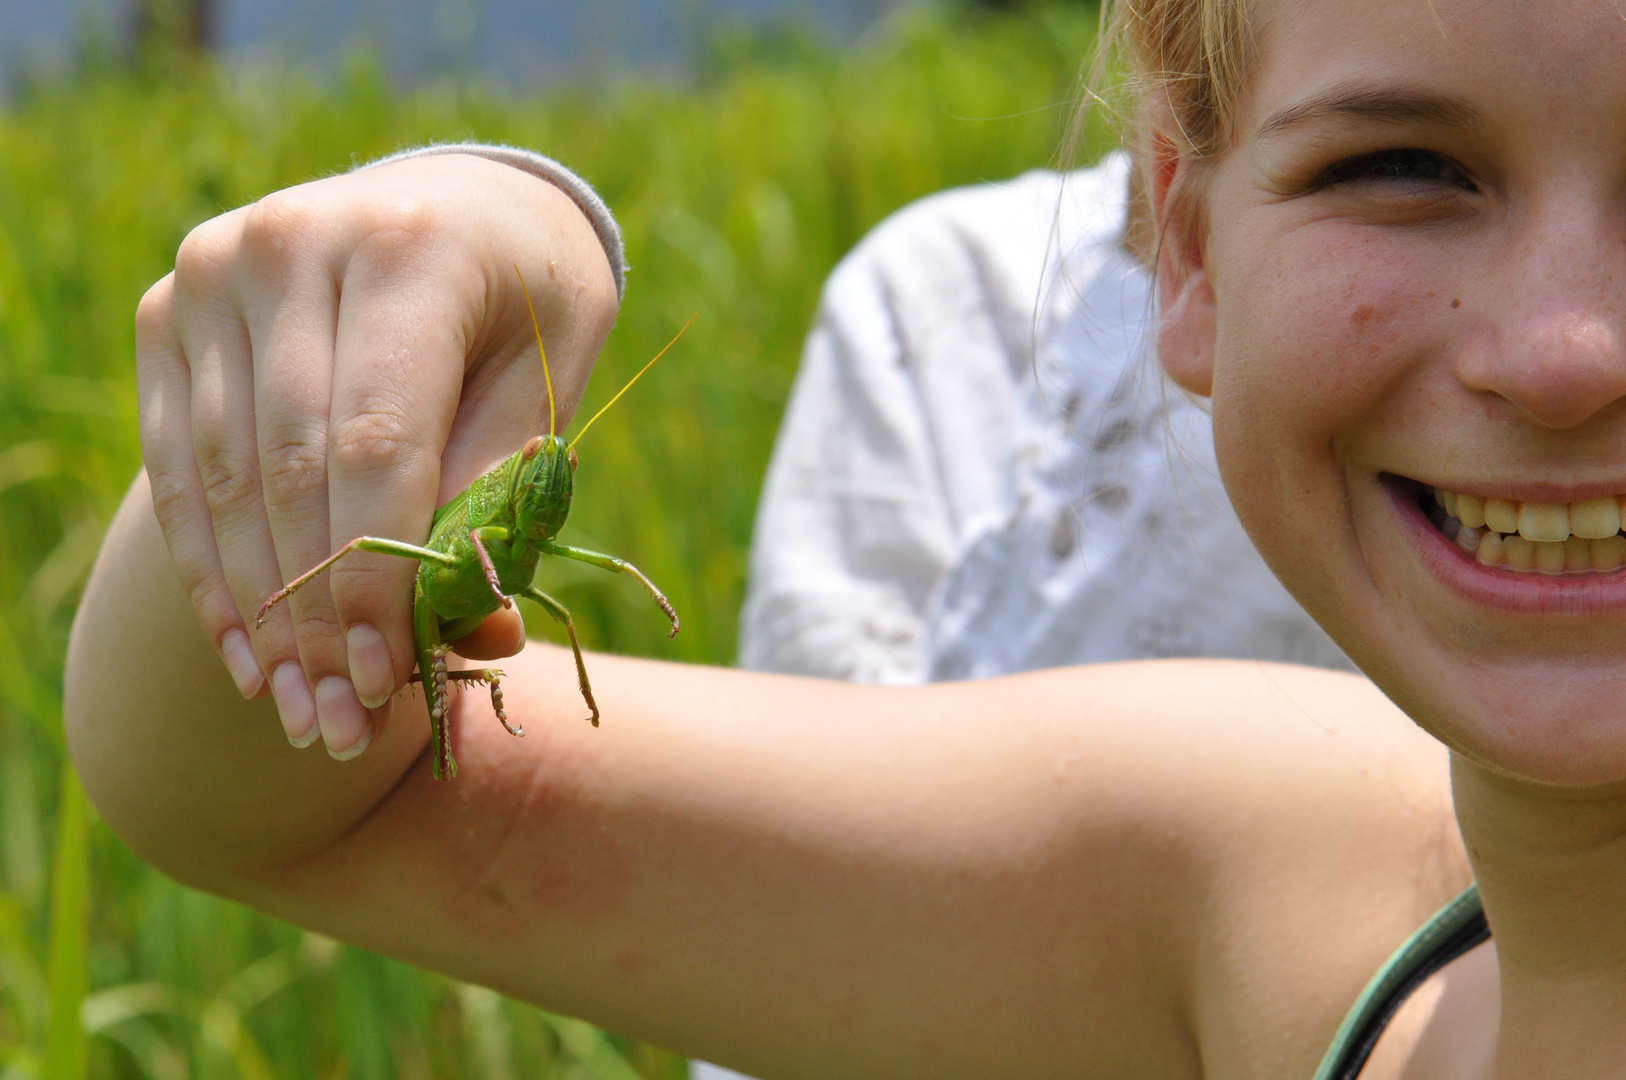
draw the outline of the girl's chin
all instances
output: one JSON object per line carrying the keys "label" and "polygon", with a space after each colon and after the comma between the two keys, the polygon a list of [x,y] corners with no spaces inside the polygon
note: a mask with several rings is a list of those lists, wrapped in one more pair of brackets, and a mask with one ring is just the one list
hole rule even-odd
{"label": "girl's chin", "polygon": [[1375,681],[1424,728],[1470,760],[1497,773],[1536,783],[1576,788],[1626,783],[1626,664],[1606,672],[1590,665],[1516,662],[1488,671],[1468,665],[1454,672],[1448,662],[1426,686],[1410,685],[1404,674],[1392,680],[1375,671]]}
{"label": "girl's chin", "polygon": [[1485,566],[1440,530],[1413,486],[1384,479],[1384,506],[1356,505],[1356,513],[1375,526],[1360,541],[1361,557],[1388,563],[1390,572],[1367,565],[1380,587],[1365,610],[1380,625],[1359,617],[1334,635],[1386,693],[1424,728],[1458,752],[1492,771],[1532,782],[1578,788],[1626,782],[1626,567],[1607,573],[1522,574],[1503,566]]}
{"label": "girl's chin", "polygon": [[1369,659],[1369,674],[1422,726],[1459,753],[1495,772],[1537,783],[1577,788],[1626,782],[1626,629],[1617,588],[1626,581],[1524,576],[1457,561],[1441,537],[1431,532],[1407,540],[1432,542],[1432,557],[1409,562],[1405,593],[1430,598],[1400,613],[1391,644]]}

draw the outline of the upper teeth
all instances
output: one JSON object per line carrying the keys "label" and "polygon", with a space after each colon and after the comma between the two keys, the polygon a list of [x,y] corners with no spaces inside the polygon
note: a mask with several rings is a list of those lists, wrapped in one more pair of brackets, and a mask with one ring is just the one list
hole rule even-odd
{"label": "upper teeth", "polygon": [[1530,541],[1561,542],[1573,537],[1596,539],[1610,537],[1621,531],[1623,514],[1622,505],[1626,497],[1604,496],[1567,503],[1518,502],[1456,493],[1436,488],[1435,495],[1448,514],[1470,528],[1489,528],[1497,533],[1517,534]]}

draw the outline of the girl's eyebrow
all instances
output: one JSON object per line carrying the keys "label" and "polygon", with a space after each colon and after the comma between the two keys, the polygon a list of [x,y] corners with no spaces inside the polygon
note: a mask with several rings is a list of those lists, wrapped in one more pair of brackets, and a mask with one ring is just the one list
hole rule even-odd
{"label": "girl's eyebrow", "polygon": [[1256,132],[1257,138],[1273,135],[1286,129],[1312,120],[1331,119],[1371,120],[1388,123],[1426,123],[1463,128],[1477,126],[1480,114],[1463,99],[1425,91],[1345,82],[1324,88],[1308,98],[1279,110],[1264,121]]}

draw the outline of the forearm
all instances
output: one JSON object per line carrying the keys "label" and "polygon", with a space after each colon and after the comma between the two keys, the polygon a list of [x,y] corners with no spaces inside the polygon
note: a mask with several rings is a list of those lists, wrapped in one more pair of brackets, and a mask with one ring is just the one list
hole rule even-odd
{"label": "forearm", "polygon": [[220,892],[241,893],[246,877],[326,848],[372,808],[419,755],[426,738],[420,709],[397,709],[394,721],[362,759],[342,766],[321,753],[300,753],[288,745],[269,695],[244,702],[200,627],[189,597],[181,587],[155,516],[145,473],[134,483],[109,531],[74,622],[63,694],[69,747],[87,788],[107,822],[142,855],[181,880]]}

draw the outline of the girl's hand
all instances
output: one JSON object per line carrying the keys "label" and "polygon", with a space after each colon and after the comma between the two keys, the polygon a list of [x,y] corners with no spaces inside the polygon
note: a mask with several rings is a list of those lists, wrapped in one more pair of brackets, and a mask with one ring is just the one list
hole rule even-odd
{"label": "girl's hand", "polygon": [[[618,310],[609,262],[587,218],[561,190],[518,169],[471,155],[449,154],[410,159],[289,188],[194,228],[178,252],[175,271],[150,289],[136,314],[141,433],[156,514],[197,616],[245,698],[272,693],[290,741],[303,747],[321,736],[335,758],[359,755],[414,668],[410,599],[415,562],[372,554],[353,554],[272,611],[258,631],[249,621],[266,596],[358,535],[423,542],[436,507],[548,424],[547,392],[515,264],[531,288],[565,425]],[[468,651],[488,657],[516,653],[524,641],[518,615],[503,610],[475,635]]]}

